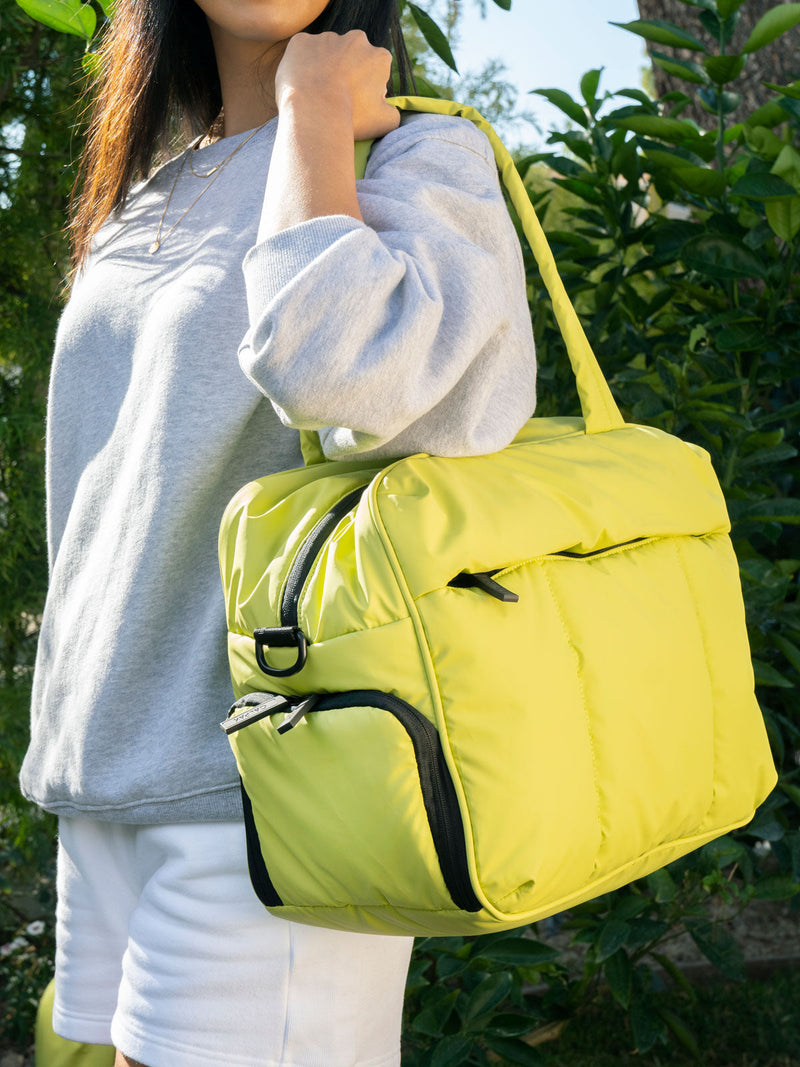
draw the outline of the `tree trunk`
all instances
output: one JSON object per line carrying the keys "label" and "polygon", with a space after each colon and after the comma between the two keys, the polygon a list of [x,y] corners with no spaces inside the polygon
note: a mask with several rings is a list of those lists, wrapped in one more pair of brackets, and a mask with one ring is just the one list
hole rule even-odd
{"label": "tree trunk", "polygon": [[[731,123],[740,121],[775,95],[762,85],[763,80],[778,84],[788,84],[800,78],[800,26],[797,26],[760,51],[750,55],[743,73],[731,87],[745,96],[740,108],[730,116]],[[661,19],[674,23],[702,40],[712,54],[719,51],[718,43],[697,21],[700,10],[679,0],[637,0],[641,19]],[[778,3],[790,0],[745,0],[740,10],[741,18],[734,37],[726,47],[727,53],[736,53],[745,42],[753,27],[764,14]],[[690,93],[696,87],[666,73],[654,63],[653,68],[656,88],[659,96],[676,89]],[[702,128],[711,129],[716,126],[716,118],[695,103],[681,114],[685,117],[692,117]],[[698,60],[699,54],[688,50],[648,44],[648,51],[655,50],[682,60]]]}

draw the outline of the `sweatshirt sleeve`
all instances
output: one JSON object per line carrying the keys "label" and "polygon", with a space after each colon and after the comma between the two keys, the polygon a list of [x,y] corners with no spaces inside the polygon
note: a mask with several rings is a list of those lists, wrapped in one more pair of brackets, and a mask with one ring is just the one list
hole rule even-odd
{"label": "sweatshirt sleeve", "polygon": [[343,215],[307,220],[251,248],[244,262],[250,326],[238,353],[243,371],[271,401],[282,421],[293,428],[318,430],[328,459],[366,452],[392,456],[422,451],[440,455],[484,454],[506,446],[535,407],[535,358],[521,250],[504,202],[491,148],[486,137],[467,120],[447,116],[409,115],[397,130],[375,143],[358,195],[364,222]]}

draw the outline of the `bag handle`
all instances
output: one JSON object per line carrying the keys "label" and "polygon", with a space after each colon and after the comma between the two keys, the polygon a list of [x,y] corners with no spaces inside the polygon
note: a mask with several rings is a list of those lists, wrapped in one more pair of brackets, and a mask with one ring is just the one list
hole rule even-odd
{"label": "bag handle", "polygon": [[[562,281],[552,251],[512,158],[494,129],[476,109],[450,100],[410,96],[389,97],[387,102],[401,110],[459,116],[471,121],[486,134],[492,147],[500,176],[517,213],[551,300],[556,320],[564,340],[576,382],[586,433],[600,433],[623,426],[624,421]],[[323,461],[324,457],[318,435],[315,431],[301,431],[301,446],[305,463],[310,464]],[[363,177],[372,142],[357,142],[355,149],[356,176]]]}

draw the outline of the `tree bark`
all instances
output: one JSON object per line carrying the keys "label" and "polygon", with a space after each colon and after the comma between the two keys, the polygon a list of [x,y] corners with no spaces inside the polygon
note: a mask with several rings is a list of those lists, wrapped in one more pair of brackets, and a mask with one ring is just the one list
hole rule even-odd
{"label": "tree bark", "polygon": [[[749,56],[743,74],[729,87],[743,94],[744,99],[738,110],[730,115],[731,123],[741,121],[775,95],[761,84],[765,81],[780,84],[788,84],[800,78],[800,26],[796,26],[762,50]],[[707,46],[712,55],[719,51],[718,43],[700,24],[698,18],[700,10],[679,0],[637,0],[641,19],[662,19],[673,23],[690,32]],[[727,53],[736,54],[745,42],[755,24],[769,10],[785,0],[745,0],[740,10],[741,17],[734,37],[726,47]],[[666,73],[654,63],[653,67],[656,89],[660,97],[673,90],[680,90],[692,95],[692,90],[697,87]],[[702,128],[711,129],[716,126],[716,117],[707,112],[698,103],[694,103],[681,114],[694,119]],[[699,53],[657,45],[648,45],[648,51],[656,50],[677,59],[698,61]]]}

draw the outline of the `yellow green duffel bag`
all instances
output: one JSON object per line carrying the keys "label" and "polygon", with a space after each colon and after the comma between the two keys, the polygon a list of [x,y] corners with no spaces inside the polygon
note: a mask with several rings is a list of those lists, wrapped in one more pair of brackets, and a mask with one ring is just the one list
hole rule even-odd
{"label": "yellow green duffel bag", "polygon": [[487,132],[556,310],[580,393],[584,418],[532,418],[508,448],[493,455],[458,459],[417,455],[377,468],[367,461],[321,462],[249,483],[231,500],[222,523],[219,548],[229,627],[229,658],[237,701],[224,724],[241,773],[251,876],[260,899],[275,916],[347,930],[418,935],[482,933],[529,923],[634,880],[751,819],[777,780],[756,699],[738,573],[724,500],[706,452],[656,429],[624,423],[563,287],[549,248],[510,158],[478,113],[450,102],[401,98],[398,107],[464,114]]}

